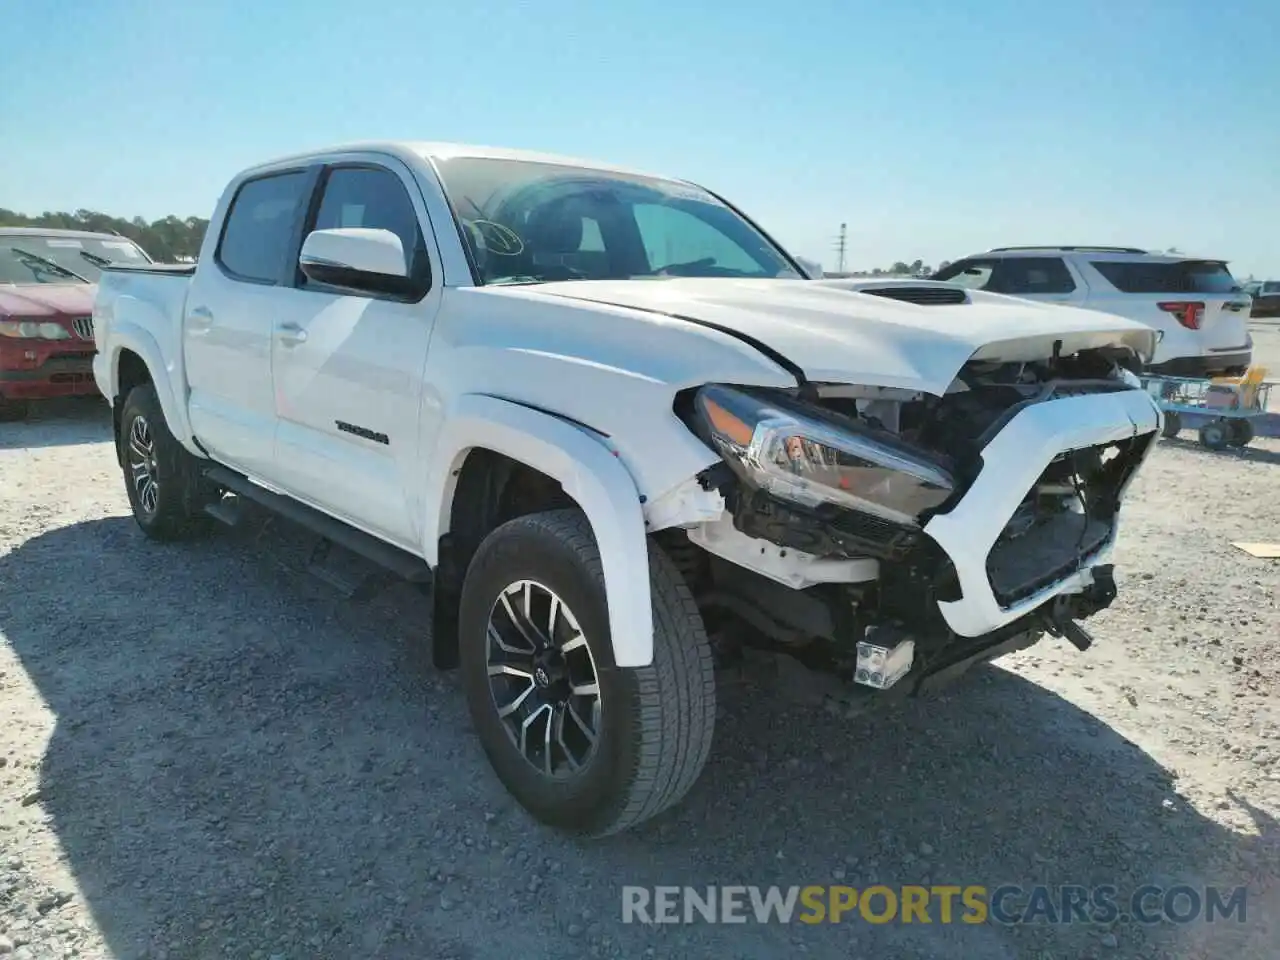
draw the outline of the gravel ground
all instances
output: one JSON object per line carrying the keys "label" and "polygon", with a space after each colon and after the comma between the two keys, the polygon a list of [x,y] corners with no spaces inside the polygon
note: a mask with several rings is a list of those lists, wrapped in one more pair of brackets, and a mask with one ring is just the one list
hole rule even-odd
{"label": "gravel ground", "polygon": [[[1132,492],[1117,560],[1120,600],[1091,623],[1099,642],[1084,654],[1054,639],[973,673],[942,697],[856,720],[811,703],[792,673],[760,671],[724,691],[712,762],[684,805],[643,828],[598,844],[574,844],[534,825],[499,787],[472,735],[457,680],[427,666],[425,597],[397,587],[367,606],[338,599],[297,567],[307,540],[280,522],[219,534],[201,543],[163,548],[145,541],[128,515],[101,402],[52,404],[30,423],[0,426],[0,954],[14,957],[455,958],[700,957],[1273,958],[1280,954],[1280,562],[1249,558],[1231,540],[1280,540],[1280,440],[1259,440],[1245,452],[1209,453],[1186,441],[1163,442]],[[622,884],[960,884],[1248,885],[1247,922],[1140,925],[755,925],[622,925]],[[1280,327],[1254,336],[1280,373]]]}

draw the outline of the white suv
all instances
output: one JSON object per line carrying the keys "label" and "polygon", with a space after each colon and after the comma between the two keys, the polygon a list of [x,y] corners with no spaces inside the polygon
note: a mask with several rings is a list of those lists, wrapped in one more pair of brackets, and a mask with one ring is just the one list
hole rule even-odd
{"label": "white suv", "polygon": [[1040,247],[1002,247],[961,259],[936,273],[932,278],[971,288],[1042,301],[1057,302],[1120,315],[1155,328],[1163,334],[1149,369],[1156,373],[1180,376],[1242,375],[1250,364],[1253,344],[1247,328],[1251,302],[1222,260],[1150,253],[1136,248],[1089,246],[1044,246]]}

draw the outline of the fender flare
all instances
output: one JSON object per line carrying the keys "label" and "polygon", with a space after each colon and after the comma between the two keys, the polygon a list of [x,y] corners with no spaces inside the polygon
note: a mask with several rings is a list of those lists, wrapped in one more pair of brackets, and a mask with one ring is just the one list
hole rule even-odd
{"label": "fender flare", "polygon": [[448,414],[436,444],[426,490],[427,518],[423,554],[433,568],[438,562],[439,538],[449,531],[456,479],[468,454],[475,449],[488,449],[534,468],[558,481],[588,517],[601,557],[614,659],[619,667],[649,666],[653,656],[653,624],[650,590],[648,548],[641,498],[633,477],[610,449],[583,429],[553,415],[493,396],[470,394],[459,398]]}
{"label": "fender flare", "polygon": [[141,326],[127,321],[114,325],[111,331],[109,361],[107,376],[108,395],[113,402],[125,399],[119,395],[119,369],[121,352],[126,349],[138,355],[147,367],[170,432],[190,452],[203,458],[205,454],[193,446],[191,429],[185,408],[174,395],[168,368],[163,359],[163,352],[152,334]]}

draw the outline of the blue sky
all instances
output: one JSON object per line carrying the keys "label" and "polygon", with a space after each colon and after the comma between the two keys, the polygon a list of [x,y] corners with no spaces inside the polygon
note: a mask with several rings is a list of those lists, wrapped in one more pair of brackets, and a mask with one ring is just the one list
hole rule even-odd
{"label": "blue sky", "polygon": [[1178,249],[1230,259],[1236,275],[1280,276],[1280,10],[1274,0],[1241,0],[1226,10],[1200,0],[979,0],[924,3],[756,0],[694,4],[662,0],[543,0],[537,3],[310,0],[177,3],[134,0],[12,2],[4,4],[5,49],[0,68],[0,206],[27,212],[85,207],[123,216],[207,215],[226,180],[241,167],[296,149],[367,138],[456,140],[570,153],[696,180],[732,198],[797,253],[834,265],[833,241],[842,220],[848,224],[850,268],[921,258],[932,264],[997,244],[1108,243]]}

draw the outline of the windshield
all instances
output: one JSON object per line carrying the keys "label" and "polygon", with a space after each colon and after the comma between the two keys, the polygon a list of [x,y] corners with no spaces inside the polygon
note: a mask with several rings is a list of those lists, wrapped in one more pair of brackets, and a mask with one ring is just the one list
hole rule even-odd
{"label": "windshield", "polygon": [[0,234],[0,283],[23,284],[83,282],[97,282],[107,261],[138,264],[150,262],[145,253],[133,242],[123,237],[64,237],[33,234]]}
{"label": "windshield", "polygon": [[668,277],[801,278],[785,255],[739,214],[700,188],[672,181],[540,162],[478,158],[454,158],[437,161],[437,170],[482,283],[529,283],[579,279],[623,279]]}

